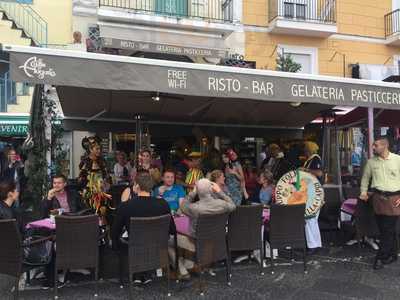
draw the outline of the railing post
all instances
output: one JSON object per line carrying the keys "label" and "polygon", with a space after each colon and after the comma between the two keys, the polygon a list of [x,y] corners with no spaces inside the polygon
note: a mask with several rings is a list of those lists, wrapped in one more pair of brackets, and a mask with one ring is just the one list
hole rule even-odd
{"label": "railing post", "polygon": [[243,11],[243,1],[241,0],[231,0],[229,4],[227,5],[231,5],[230,10],[233,10],[232,15],[232,19],[230,20],[236,23],[241,23],[242,19]]}

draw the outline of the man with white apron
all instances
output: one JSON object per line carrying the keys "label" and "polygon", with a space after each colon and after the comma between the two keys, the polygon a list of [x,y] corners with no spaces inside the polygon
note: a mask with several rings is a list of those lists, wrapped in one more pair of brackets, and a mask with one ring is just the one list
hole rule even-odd
{"label": "man with white apron", "polygon": [[[303,170],[308,172],[314,175],[321,183],[323,175],[322,166],[322,161],[318,153],[319,148],[317,144],[313,142],[305,142],[305,152],[307,159],[303,166]],[[309,250],[309,254],[315,254],[318,249],[322,247],[321,235],[318,222],[319,212],[314,217],[306,219],[305,227],[305,231],[307,243],[307,246]]]}

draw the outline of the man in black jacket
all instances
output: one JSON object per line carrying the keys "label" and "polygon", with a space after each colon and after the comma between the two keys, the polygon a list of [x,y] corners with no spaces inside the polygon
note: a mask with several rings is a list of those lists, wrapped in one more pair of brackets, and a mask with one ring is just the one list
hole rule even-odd
{"label": "man in black jacket", "polygon": [[[151,197],[151,192],[154,184],[151,175],[147,172],[139,172],[135,179],[138,193],[137,196],[125,202],[121,203],[116,212],[116,215],[112,229],[112,237],[113,249],[118,250],[127,251],[126,246],[119,241],[124,231],[129,231],[130,221],[130,217],[153,217],[171,214],[170,208],[168,204],[164,199],[160,198]],[[147,283],[151,281],[149,274],[146,272],[139,275],[140,279],[136,279],[135,282]],[[171,216],[170,229],[170,234],[176,234],[176,229],[175,224]]]}
{"label": "man in black jacket", "polygon": [[78,212],[86,208],[79,195],[78,192],[71,189],[67,187],[67,178],[63,175],[55,175],[52,180],[52,189],[48,193],[47,197],[42,201],[42,214],[44,218],[49,217],[49,214],[74,213]]}

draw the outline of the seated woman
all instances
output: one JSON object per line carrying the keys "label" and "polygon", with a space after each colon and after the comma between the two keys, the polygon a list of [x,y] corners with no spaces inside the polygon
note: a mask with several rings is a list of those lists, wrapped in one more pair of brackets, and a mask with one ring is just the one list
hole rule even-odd
{"label": "seated woman", "polygon": [[249,196],[247,192],[245,190],[245,198],[247,203],[261,203],[268,206],[272,204],[273,200],[274,188],[275,188],[273,182],[274,184],[273,176],[272,172],[266,169],[260,172],[258,178],[258,186],[257,186],[253,195]]}
{"label": "seated woman", "polygon": [[216,183],[220,188],[227,196],[231,197],[231,196],[225,182],[225,177],[224,172],[223,172],[220,170],[213,170],[210,174],[209,176],[209,180],[212,182]]}

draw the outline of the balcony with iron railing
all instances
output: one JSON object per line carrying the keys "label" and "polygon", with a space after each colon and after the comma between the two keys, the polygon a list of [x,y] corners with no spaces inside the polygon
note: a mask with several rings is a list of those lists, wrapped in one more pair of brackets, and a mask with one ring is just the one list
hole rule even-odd
{"label": "balcony with iron railing", "polygon": [[389,13],[384,16],[384,22],[385,36],[387,43],[387,44],[396,46],[400,45],[400,8]]}
{"label": "balcony with iron railing", "polygon": [[99,0],[99,7],[121,9],[140,14],[150,14],[160,16],[174,17],[180,19],[186,18],[187,19],[195,19],[213,22],[218,22],[229,23],[233,21],[233,0]]}
{"label": "balcony with iron railing", "polygon": [[319,36],[328,36],[337,32],[336,19],[336,0],[269,0],[268,5],[268,18],[272,33]]}

